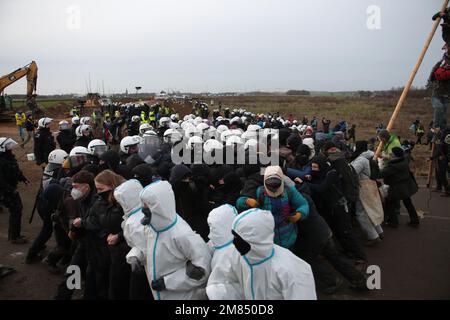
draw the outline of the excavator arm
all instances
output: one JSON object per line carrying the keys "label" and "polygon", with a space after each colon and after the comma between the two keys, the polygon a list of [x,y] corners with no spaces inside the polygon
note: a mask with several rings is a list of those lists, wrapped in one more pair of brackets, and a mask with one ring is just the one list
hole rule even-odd
{"label": "excavator arm", "polygon": [[0,77],[0,93],[2,93],[4,89],[13,83],[22,78],[26,76],[27,78],[27,99],[31,99],[32,95],[36,91],[37,79],[37,70],[38,70],[36,62],[32,61],[31,63],[8,74],[4,76]]}

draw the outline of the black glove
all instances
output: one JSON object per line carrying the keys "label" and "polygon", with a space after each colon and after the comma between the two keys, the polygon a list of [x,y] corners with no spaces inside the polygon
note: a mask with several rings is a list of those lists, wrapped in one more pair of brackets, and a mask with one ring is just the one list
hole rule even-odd
{"label": "black glove", "polygon": [[186,273],[189,278],[196,280],[200,280],[205,274],[205,272],[203,268],[193,265],[191,261],[188,261],[186,267]]}
{"label": "black glove", "polygon": [[152,289],[156,291],[161,291],[166,289],[164,279],[162,276],[161,278],[152,281],[151,284]]}

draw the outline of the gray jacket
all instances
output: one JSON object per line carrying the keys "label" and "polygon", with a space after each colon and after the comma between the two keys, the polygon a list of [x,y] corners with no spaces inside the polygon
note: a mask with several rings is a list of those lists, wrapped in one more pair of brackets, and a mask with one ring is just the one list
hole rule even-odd
{"label": "gray jacket", "polygon": [[374,156],[374,152],[369,150],[360,154],[356,159],[351,162],[351,164],[355,170],[358,175],[359,180],[365,180],[370,179],[371,172],[370,169],[370,164],[369,159],[373,157]]}

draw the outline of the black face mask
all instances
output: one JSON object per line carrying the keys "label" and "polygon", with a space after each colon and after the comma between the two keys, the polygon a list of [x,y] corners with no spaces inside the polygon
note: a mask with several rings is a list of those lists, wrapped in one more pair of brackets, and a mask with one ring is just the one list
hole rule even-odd
{"label": "black face mask", "polygon": [[105,191],[97,194],[102,198],[102,199],[108,202],[109,202],[109,195],[111,194],[112,190],[107,190],[109,191]]}
{"label": "black face mask", "polygon": [[248,253],[251,249],[251,245],[243,239],[233,230],[232,231],[233,237],[234,235],[233,243],[235,247],[242,256]]}
{"label": "black face mask", "polygon": [[314,171],[314,169],[311,173],[311,177],[314,179],[319,179],[321,178],[321,174],[320,171]]}
{"label": "black face mask", "polygon": [[303,166],[307,164],[308,162],[308,157],[305,155],[297,155],[296,157],[296,161],[299,165]]}
{"label": "black face mask", "polygon": [[142,209],[142,213],[143,213],[145,217],[141,219],[141,224],[145,226],[146,225],[150,224],[151,220],[152,214],[151,210],[148,208],[146,207]]}
{"label": "black face mask", "polygon": [[274,177],[270,178],[269,178],[265,181],[265,185],[268,190],[272,192],[276,192],[280,188],[282,184],[282,180],[278,178]]}

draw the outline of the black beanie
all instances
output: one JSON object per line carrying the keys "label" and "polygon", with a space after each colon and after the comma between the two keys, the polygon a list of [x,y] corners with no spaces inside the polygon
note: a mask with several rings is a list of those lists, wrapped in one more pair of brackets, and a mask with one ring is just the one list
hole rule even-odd
{"label": "black beanie", "polygon": [[404,156],[404,152],[402,148],[398,147],[394,147],[392,150],[392,154],[393,153],[395,157],[400,158]]}

